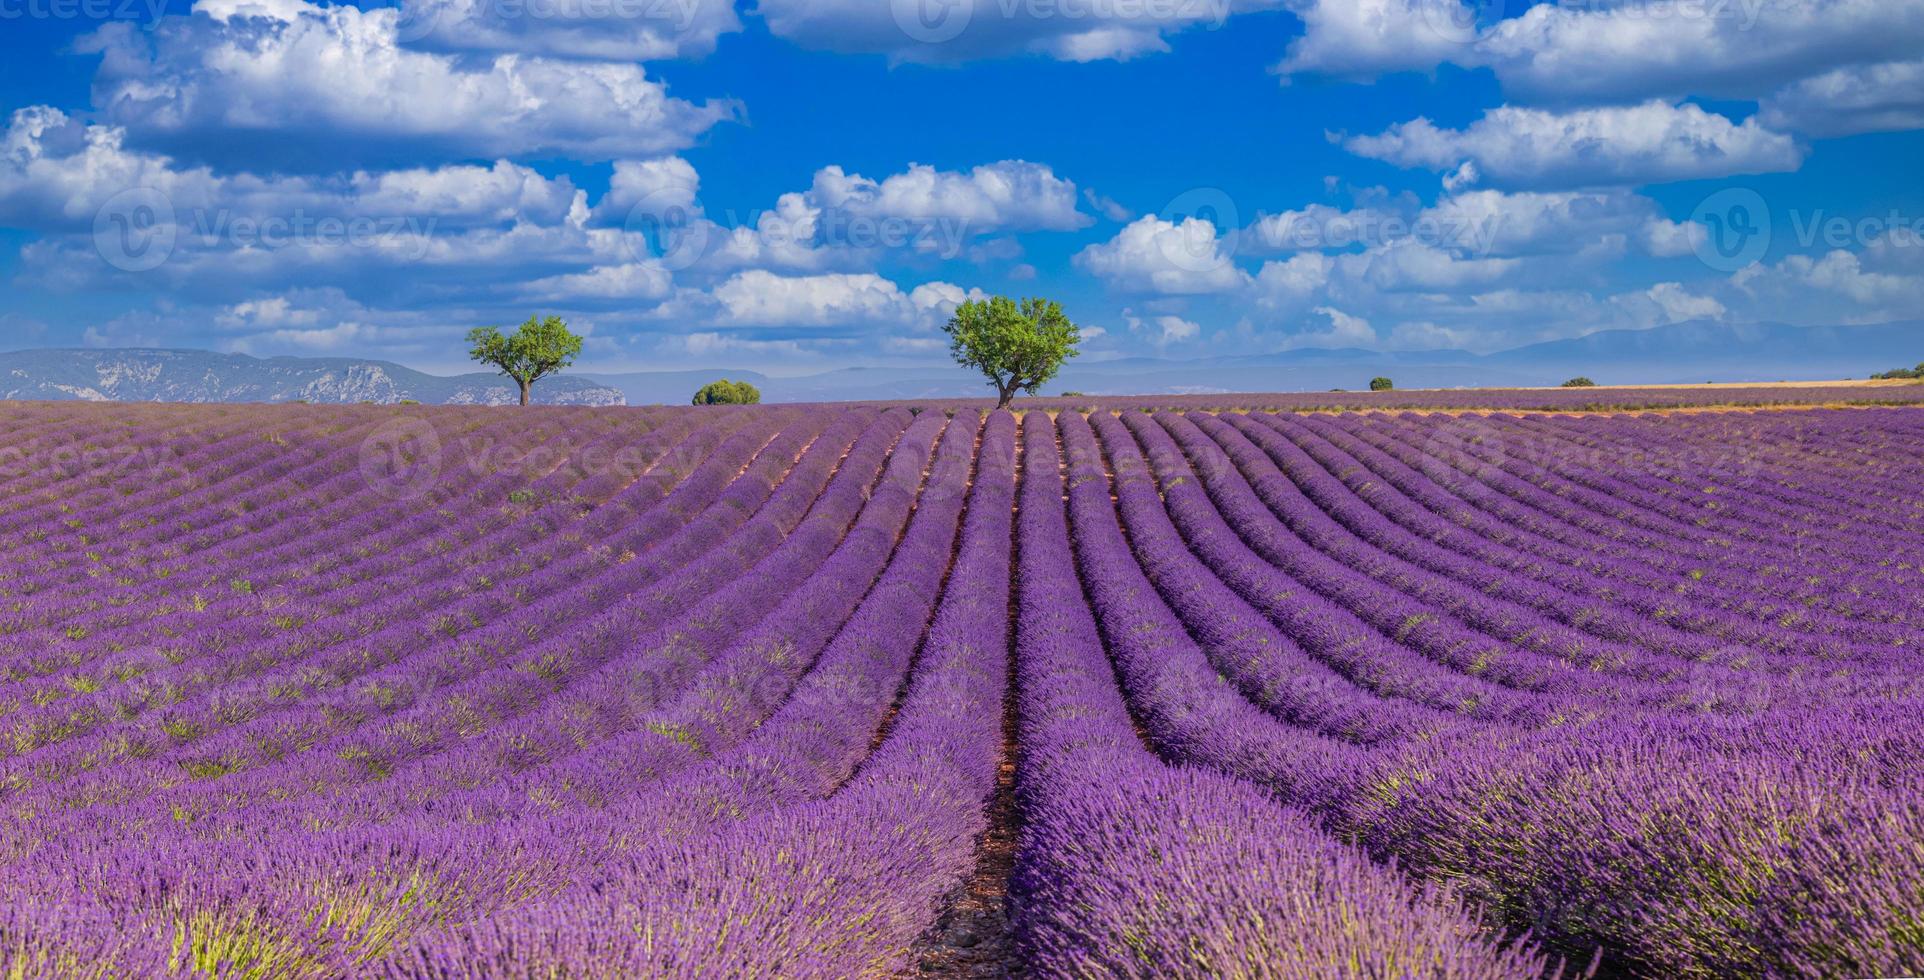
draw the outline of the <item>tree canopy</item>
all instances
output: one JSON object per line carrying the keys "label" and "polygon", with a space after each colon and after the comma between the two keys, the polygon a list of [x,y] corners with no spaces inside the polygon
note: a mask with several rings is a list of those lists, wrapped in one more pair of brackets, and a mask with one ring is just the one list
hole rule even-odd
{"label": "tree canopy", "polygon": [[1393,390],[1394,386],[1392,379],[1385,377],[1379,376],[1372,379],[1369,384],[1370,391],[1386,391]]}
{"label": "tree canopy", "polygon": [[582,338],[572,333],[560,316],[532,316],[511,335],[505,335],[496,327],[480,327],[469,331],[470,356],[476,361],[494,366],[520,385],[520,405],[530,404],[532,384],[571,365],[582,349]]}
{"label": "tree canopy", "polygon": [[1595,382],[1586,376],[1579,376],[1570,379],[1562,383],[1561,387],[1570,388],[1595,386]]}
{"label": "tree canopy", "polygon": [[747,405],[760,404],[761,394],[755,386],[746,382],[735,382],[724,378],[704,386],[696,392],[691,402],[694,405]]}
{"label": "tree canopy", "polygon": [[999,408],[1006,408],[1017,392],[1035,393],[1040,386],[1054,378],[1066,358],[1076,356],[1081,337],[1079,327],[1066,316],[1058,303],[1038,297],[1017,301],[999,296],[985,300],[970,300],[960,305],[944,329],[951,341],[951,353],[958,363],[981,371],[996,390]]}

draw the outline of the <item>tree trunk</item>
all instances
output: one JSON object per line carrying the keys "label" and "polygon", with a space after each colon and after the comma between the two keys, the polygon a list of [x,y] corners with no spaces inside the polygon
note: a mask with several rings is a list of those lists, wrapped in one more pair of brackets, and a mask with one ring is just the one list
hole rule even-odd
{"label": "tree trunk", "polygon": [[524,407],[529,406],[531,402],[531,390],[532,382],[525,380],[520,380],[520,405]]}
{"label": "tree trunk", "polygon": [[1005,386],[998,384],[998,410],[1005,410],[1010,407],[1015,391],[1014,386]]}

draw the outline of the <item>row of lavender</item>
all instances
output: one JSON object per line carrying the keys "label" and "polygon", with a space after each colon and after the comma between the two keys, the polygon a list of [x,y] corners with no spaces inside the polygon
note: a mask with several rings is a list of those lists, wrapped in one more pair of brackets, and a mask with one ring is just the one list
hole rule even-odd
{"label": "row of lavender", "polygon": [[[896,972],[975,859],[1006,736],[1017,735],[1017,790],[1026,823],[1012,887],[1021,954],[1040,973],[1527,976],[1594,953],[1663,973],[1885,973],[1917,968],[1920,939],[1905,925],[1920,896],[1916,686],[1918,463],[1902,451],[1924,422],[1906,409],[1567,418],[1488,416],[1025,415],[854,409],[535,413],[285,410],[155,409],[0,417],[0,446],[16,446],[0,526],[22,558],[0,575],[0,853],[10,910],[0,922],[0,965],[25,974],[335,976],[874,974]],[[74,460],[135,459],[141,479]]]}
{"label": "row of lavender", "polygon": [[[1495,388],[1423,389],[1376,391],[1279,392],[1139,395],[1055,396],[1022,399],[1022,408],[1055,412],[1126,411],[1344,412],[1398,410],[1595,412],[1701,408],[1756,408],[1832,406],[1899,406],[1924,404],[1924,383],[1891,384],[1747,385],[1644,387],[1499,389]],[[962,398],[933,402],[925,401],[872,404],[986,410],[995,404],[991,398]]]}
{"label": "row of lavender", "polygon": [[1136,712],[1162,754],[1260,784],[1417,878],[1456,882],[1484,907],[1570,954],[1591,952],[1667,975],[1886,975],[1917,972],[1924,946],[1913,925],[1924,882],[1918,791],[1917,572],[1919,460],[1904,450],[1922,420],[1906,410],[1677,419],[1219,418],[1203,414],[1063,416],[1072,492],[1086,494],[1077,530],[1080,566],[1099,615],[1114,604],[1116,623],[1098,615]]}

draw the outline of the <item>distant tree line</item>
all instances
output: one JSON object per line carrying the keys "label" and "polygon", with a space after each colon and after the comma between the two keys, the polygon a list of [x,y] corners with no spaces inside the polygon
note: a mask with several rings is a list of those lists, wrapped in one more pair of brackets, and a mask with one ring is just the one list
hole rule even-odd
{"label": "distant tree line", "polygon": [[1872,375],[1872,380],[1924,380],[1924,361],[1913,368],[1900,368]]}

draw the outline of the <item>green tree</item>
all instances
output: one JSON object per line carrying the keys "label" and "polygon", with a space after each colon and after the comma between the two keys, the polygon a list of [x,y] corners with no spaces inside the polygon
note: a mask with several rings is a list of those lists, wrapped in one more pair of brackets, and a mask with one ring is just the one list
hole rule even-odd
{"label": "green tree", "polygon": [[1370,391],[1386,391],[1393,390],[1393,382],[1390,378],[1380,376],[1372,379],[1369,384]]}
{"label": "green tree", "polygon": [[1570,379],[1562,383],[1561,387],[1569,388],[1586,387],[1590,387],[1595,386],[1595,382],[1586,376],[1579,376]]}
{"label": "green tree", "polygon": [[951,354],[959,364],[982,371],[997,392],[998,408],[1008,407],[1016,393],[1025,391],[1032,394],[1057,374],[1063,361],[1079,353],[1080,328],[1066,317],[1058,303],[1037,297],[1019,302],[1000,296],[985,300],[970,300],[960,305],[944,329],[951,340]]}
{"label": "green tree", "polygon": [[572,333],[561,318],[532,316],[512,335],[504,335],[495,326],[476,328],[469,332],[470,356],[476,361],[494,366],[520,385],[520,405],[530,405],[532,385],[540,379],[570,366],[582,350],[582,338]]}
{"label": "green tree", "polygon": [[747,405],[760,404],[761,394],[755,386],[746,382],[736,382],[726,379],[722,379],[704,386],[694,395],[691,405]]}

